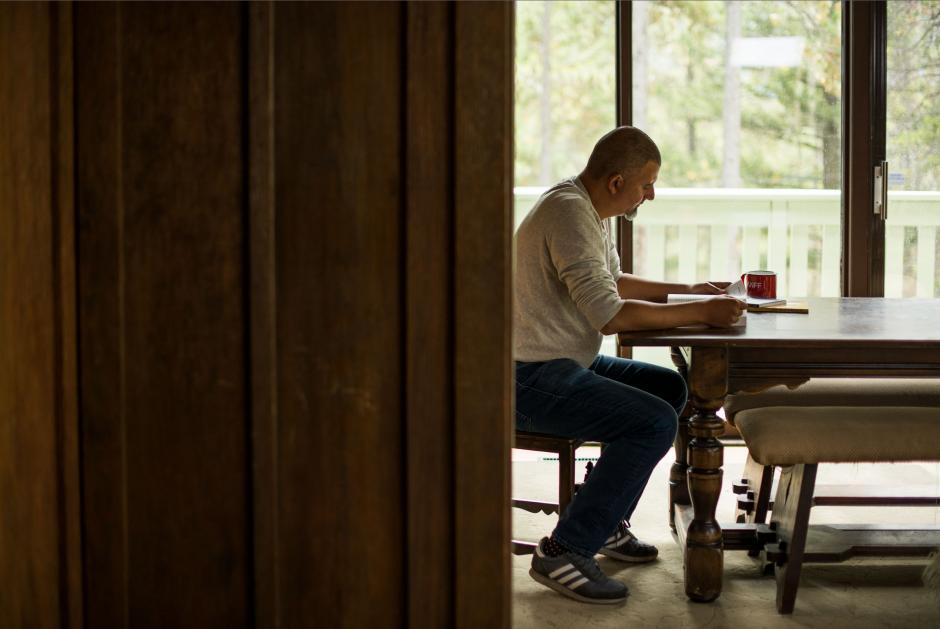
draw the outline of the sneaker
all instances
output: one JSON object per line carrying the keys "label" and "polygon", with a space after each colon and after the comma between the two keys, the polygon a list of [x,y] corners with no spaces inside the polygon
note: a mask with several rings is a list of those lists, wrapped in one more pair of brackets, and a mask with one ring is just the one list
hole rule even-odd
{"label": "sneaker", "polygon": [[596,604],[613,604],[625,601],[629,591],[624,584],[607,577],[600,569],[594,557],[585,557],[572,552],[568,552],[556,557],[549,557],[544,551],[543,547],[548,538],[543,538],[535,550],[529,574],[537,581],[563,595],[582,602]]}
{"label": "sneaker", "polygon": [[625,522],[621,522],[612,536],[608,538],[599,553],[617,560],[636,563],[649,562],[655,560],[658,555],[658,549],[654,546],[640,542],[632,533]]}

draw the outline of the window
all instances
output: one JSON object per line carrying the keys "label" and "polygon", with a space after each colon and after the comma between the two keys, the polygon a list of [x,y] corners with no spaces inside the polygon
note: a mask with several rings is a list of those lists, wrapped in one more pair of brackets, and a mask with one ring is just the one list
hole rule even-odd
{"label": "window", "polygon": [[769,269],[778,273],[778,294],[787,297],[840,295],[841,79],[841,3],[824,0],[812,2],[632,2],[633,122],[658,141],[664,158],[656,202],[642,208],[634,227],[634,270],[641,276],[670,281],[730,280],[747,270]]}
{"label": "window", "polygon": [[886,156],[889,163],[888,186],[888,214],[885,229],[885,282],[884,293],[886,297],[940,297],[940,242],[937,238],[937,228],[940,223],[940,2],[904,1],[887,2]]}

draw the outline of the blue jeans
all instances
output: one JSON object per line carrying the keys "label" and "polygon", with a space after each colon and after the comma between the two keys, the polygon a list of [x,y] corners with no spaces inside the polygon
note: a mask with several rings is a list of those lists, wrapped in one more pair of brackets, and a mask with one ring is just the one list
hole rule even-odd
{"label": "blue jeans", "polygon": [[600,442],[606,445],[595,467],[557,524],[553,537],[570,549],[588,557],[595,554],[621,521],[630,518],[654,468],[672,446],[677,430],[677,418],[687,401],[687,388],[684,380],[676,371],[645,363],[600,354],[588,369],[569,359],[516,364],[516,429]]}

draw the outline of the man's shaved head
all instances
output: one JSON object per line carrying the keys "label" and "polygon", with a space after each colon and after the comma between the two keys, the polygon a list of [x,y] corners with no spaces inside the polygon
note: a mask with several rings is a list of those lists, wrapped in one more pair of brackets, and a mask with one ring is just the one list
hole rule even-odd
{"label": "man's shaved head", "polygon": [[622,126],[612,130],[599,139],[592,152],[585,170],[588,176],[599,181],[615,174],[633,173],[644,167],[650,160],[660,166],[662,162],[658,147],[648,135],[636,127]]}

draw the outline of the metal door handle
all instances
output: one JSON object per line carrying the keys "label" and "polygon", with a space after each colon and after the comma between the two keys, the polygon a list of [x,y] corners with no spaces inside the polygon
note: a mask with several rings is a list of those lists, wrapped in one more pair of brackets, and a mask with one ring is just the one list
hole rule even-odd
{"label": "metal door handle", "polygon": [[887,221],[888,173],[888,161],[883,161],[874,167],[873,214],[880,215],[883,221]]}

